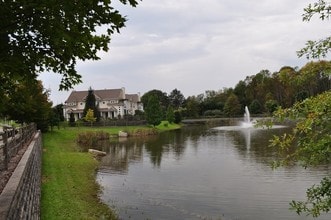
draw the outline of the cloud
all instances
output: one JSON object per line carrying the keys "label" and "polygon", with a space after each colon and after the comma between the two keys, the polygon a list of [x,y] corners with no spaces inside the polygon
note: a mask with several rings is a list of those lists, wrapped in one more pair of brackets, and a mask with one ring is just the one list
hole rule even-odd
{"label": "cloud", "polygon": [[[78,90],[86,89],[90,86],[96,89],[125,87],[127,92],[132,93],[139,92],[144,93],[152,89],[158,89],[168,93],[177,88],[186,96],[200,94],[207,90],[219,90],[225,87],[233,87],[247,76],[255,74],[264,69],[268,69],[272,72],[277,71],[283,66],[302,66],[307,60],[297,58],[296,51],[303,47],[306,41],[312,39],[318,39],[329,35],[324,22],[316,19],[308,23],[302,21],[303,8],[310,4],[310,0],[297,1],[279,0],[254,0],[250,1],[242,0],[235,1],[229,0],[198,0],[194,1],[184,0],[179,1],[171,0],[143,0],[135,9],[116,3],[114,7],[127,16],[128,20],[125,28],[121,30],[121,34],[117,34],[112,37],[109,53],[99,52],[101,60],[95,61],[79,62],[77,70],[82,74],[84,83],[74,88]],[[46,89],[50,84],[52,91],[51,99],[56,103],[64,102],[70,92],[57,94],[56,83],[50,83],[50,80],[56,80],[48,75],[42,76]]]}

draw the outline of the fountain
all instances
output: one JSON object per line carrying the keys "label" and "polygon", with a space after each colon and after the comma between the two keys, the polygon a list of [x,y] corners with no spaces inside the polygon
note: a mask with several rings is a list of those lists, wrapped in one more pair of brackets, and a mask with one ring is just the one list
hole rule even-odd
{"label": "fountain", "polygon": [[241,127],[244,128],[252,128],[254,124],[251,120],[250,118],[250,114],[249,110],[247,106],[245,106],[244,120],[241,124]]}
{"label": "fountain", "polygon": [[251,139],[255,134],[261,130],[266,129],[277,129],[286,127],[287,126],[279,125],[273,125],[272,127],[260,126],[255,126],[257,122],[256,120],[251,120],[249,110],[247,106],[245,106],[244,119],[245,120],[242,120],[236,125],[214,127],[213,130],[226,131],[236,131],[240,133],[244,137],[245,141],[247,150],[249,150],[251,146]]}
{"label": "fountain", "polygon": [[244,119],[244,120],[239,121],[239,124],[237,121],[237,125],[222,126],[211,128],[213,129],[227,131],[233,131],[250,132],[254,132],[263,129],[275,129],[287,127],[283,125],[274,125],[270,127],[262,126],[264,125],[259,126],[255,126],[257,123],[257,121],[251,119],[249,110],[247,106],[245,106]]}

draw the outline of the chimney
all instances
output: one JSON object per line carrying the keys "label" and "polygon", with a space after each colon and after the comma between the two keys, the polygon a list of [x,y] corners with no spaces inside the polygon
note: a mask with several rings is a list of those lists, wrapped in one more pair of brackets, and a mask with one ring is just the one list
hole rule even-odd
{"label": "chimney", "polygon": [[121,88],[122,92],[122,99],[125,99],[126,98],[125,89],[124,87]]}

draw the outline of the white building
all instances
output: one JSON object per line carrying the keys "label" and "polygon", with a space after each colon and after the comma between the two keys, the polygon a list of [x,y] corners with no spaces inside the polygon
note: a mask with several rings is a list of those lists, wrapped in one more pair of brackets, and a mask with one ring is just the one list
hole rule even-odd
{"label": "white building", "polygon": [[[143,105],[140,100],[140,94],[125,94],[125,87],[120,89],[111,89],[97,90],[93,90],[96,100],[96,105],[99,110],[101,118],[106,119],[110,119],[123,117],[125,115],[134,115],[136,110],[143,111]],[[81,119],[83,117],[83,113],[85,106],[85,101],[89,91],[72,91],[67,100],[65,101],[63,109],[64,109],[64,117],[69,121],[70,114],[74,113],[75,120]]]}

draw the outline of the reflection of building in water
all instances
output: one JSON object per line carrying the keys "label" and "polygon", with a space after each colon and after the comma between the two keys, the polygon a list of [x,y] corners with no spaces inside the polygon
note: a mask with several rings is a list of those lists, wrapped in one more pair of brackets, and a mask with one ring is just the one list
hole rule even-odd
{"label": "reflection of building in water", "polygon": [[126,143],[113,143],[108,154],[104,157],[102,158],[101,165],[101,170],[107,172],[107,171],[115,173],[127,173],[130,161],[131,162],[133,162],[142,161],[143,157],[143,146],[137,143],[132,142],[134,143],[124,142]]}

